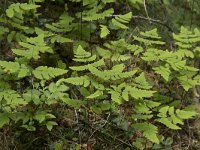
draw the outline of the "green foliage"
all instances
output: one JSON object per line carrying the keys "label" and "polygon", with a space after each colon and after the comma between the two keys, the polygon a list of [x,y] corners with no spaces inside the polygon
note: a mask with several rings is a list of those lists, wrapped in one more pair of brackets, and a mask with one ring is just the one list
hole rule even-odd
{"label": "green foliage", "polygon": [[100,25],[101,27],[101,32],[100,37],[103,38],[107,36],[110,32],[108,28],[106,26],[102,25]]}
{"label": "green foliage", "polygon": [[130,12],[124,15],[120,15],[112,19],[112,24],[117,27],[120,28],[124,29],[128,29],[129,28],[125,25],[123,25],[129,23],[129,21],[130,21],[132,17],[132,13]]}
{"label": "green foliage", "polygon": [[[72,138],[70,147],[81,149],[83,145],[80,141],[87,142],[85,137],[95,138],[96,134],[104,134],[110,138],[114,137],[114,142],[119,141],[115,128],[123,134],[122,139],[129,140],[132,148],[140,148],[143,142],[157,145],[162,145],[165,138],[162,136],[163,124],[168,129],[176,130],[182,128],[186,119],[190,119],[196,116],[196,112],[185,108],[191,98],[193,90],[200,82],[198,69],[194,67],[195,59],[199,57],[200,51],[200,33],[197,27],[190,30],[186,27],[181,27],[179,32],[170,33],[169,39],[175,43],[169,46],[168,40],[160,28],[150,27],[146,31],[134,27],[137,18],[145,18],[132,15],[132,7],[140,9],[145,1],[135,0],[103,0],[99,1],[93,0],[71,0],[67,1],[61,0],[50,1],[44,0],[39,0],[26,3],[13,3],[7,8],[4,16],[0,17],[0,40],[4,42],[1,46],[6,52],[1,52],[0,71],[0,128],[13,127],[21,132],[22,128],[27,131],[47,133],[52,136],[55,132],[61,134],[69,132],[70,136],[58,137],[62,140]],[[54,145],[55,149],[64,149],[65,144],[63,141]],[[124,15],[118,15],[125,3],[130,4],[129,9],[122,9]],[[59,4],[59,9],[51,9],[55,4]],[[9,51],[12,58],[6,57]],[[171,140],[166,145],[172,145]],[[148,17],[146,21],[153,21]],[[126,142],[122,142],[123,144],[127,146]],[[45,14],[41,13],[44,9]],[[187,104],[183,104],[186,100]]]}
{"label": "green foliage", "polygon": [[137,123],[136,125],[135,123],[133,127],[142,131],[144,136],[151,141],[155,143],[159,143],[159,140],[157,136],[158,130],[158,128],[152,124],[144,123]]}
{"label": "green foliage", "polygon": [[33,71],[33,75],[37,78],[43,80],[41,79],[48,80],[57,76],[63,75],[63,74],[67,73],[67,71],[62,69],[49,67],[49,68],[46,66],[41,66],[39,67],[34,70]]}

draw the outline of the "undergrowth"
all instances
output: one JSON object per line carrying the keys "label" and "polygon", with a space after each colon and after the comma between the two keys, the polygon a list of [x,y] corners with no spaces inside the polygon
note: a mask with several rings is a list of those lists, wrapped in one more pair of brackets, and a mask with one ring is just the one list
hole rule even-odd
{"label": "undergrowth", "polygon": [[[1,59],[0,64],[0,115],[1,139],[0,143],[3,149],[53,149],[57,150],[68,149],[172,149],[172,144],[176,145],[177,138],[176,133],[184,132],[185,124],[189,124],[189,120],[197,115],[193,101],[194,97],[198,94],[195,90],[195,86],[199,85],[200,77],[198,73],[199,69],[194,67],[195,60],[200,56],[200,32],[198,28],[190,29],[181,25],[180,32],[170,33],[169,39],[174,42],[170,45],[162,35],[160,28],[152,27],[147,30],[139,30],[133,26],[133,19],[138,17],[133,15],[131,9],[125,9],[118,14],[117,6],[125,4],[125,0],[104,0],[100,1],[92,0],[47,1],[41,0],[31,0],[33,1],[9,4],[7,9],[2,14],[0,20]],[[129,7],[135,4],[129,0]]]}

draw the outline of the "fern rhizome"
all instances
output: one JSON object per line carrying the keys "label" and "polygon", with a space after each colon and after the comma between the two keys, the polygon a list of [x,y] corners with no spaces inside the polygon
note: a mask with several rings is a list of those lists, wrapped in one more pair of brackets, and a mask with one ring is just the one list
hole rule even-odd
{"label": "fern rhizome", "polygon": [[[196,115],[195,108],[190,105],[186,107],[182,105],[182,101],[187,101],[187,104],[191,104],[191,100],[187,99],[192,93],[196,85],[199,85],[200,77],[198,74],[198,69],[193,67],[195,58],[199,56],[200,49],[198,45],[200,41],[200,32],[197,28],[191,31],[181,26],[180,32],[171,34],[174,44],[171,49],[158,33],[157,29],[153,28],[147,31],[130,32],[134,28],[131,24],[132,16],[132,12],[126,12],[118,15],[114,14],[114,9],[107,7],[115,4],[117,0],[104,0],[100,1],[92,0],[70,0],[66,2],[63,1],[59,2],[64,4],[56,15],[58,20],[48,19],[44,19],[45,15],[39,10],[45,2],[44,0],[34,0],[29,3],[13,3],[6,10],[5,15],[1,16],[0,39],[5,42],[12,56],[12,60],[3,55],[0,62],[0,98],[1,102],[0,113],[0,127],[3,128],[16,126],[29,131],[35,131],[45,127],[50,131],[57,130],[65,118],[72,116],[73,126],[77,127],[75,132],[78,133],[86,128],[91,128],[94,133],[89,133],[91,136],[98,131],[103,133],[113,126],[118,129],[123,130],[127,135],[128,140],[133,143],[130,147],[138,148],[136,143],[147,141],[158,144],[162,141],[165,135],[162,131],[163,126],[172,130],[177,130],[181,129],[185,119],[190,119]],[[128,37],[120,34],[120,33],[129,31]],[[65,112],[59,112],[64,108]],[[140,137],[137,133],[141,133]]]}

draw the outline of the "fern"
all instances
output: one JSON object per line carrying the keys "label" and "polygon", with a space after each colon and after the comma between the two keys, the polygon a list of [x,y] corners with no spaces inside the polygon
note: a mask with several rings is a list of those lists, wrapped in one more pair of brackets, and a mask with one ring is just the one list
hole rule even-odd
{"label": "fern", "polygon": [[158,117],[161,117],[157,119],[157,121],[165,125],[169,128],[174,129],[182,129],[177,125],[179,124],[183,124],[183,119],[188,119],[193,117],[197,114],[194,112],[193,112],[177,109],[175,114],[175,112],[174,107],[165,106],[160,109],[159,108],[159,112]]}
{"label": "fern", "polygon": [[129,12],[129,13],[122,15],[120,15],[112,19],[112,24],[117,27],[124,29],[128,29],[129,28],[125,25],[123,25],[129,23],[130,19],[131,21],[132,16],[132,12]]}
{"label": "fern", "polygon": [[41,6],[33,4],[21,3],[14,3],[16,4],[11,4],[7,10],[6,11],[7,16],[10,18],[17,17],[21,19],[23,19],[23,16],[22,15],[26,12],[24,11],[30,10],[34,10],[39,7]]}
{"label": "fern", "polygon": [[161,75],[166,81],[169,81],[171,72],[169,67],[167,64],[166,66],[162,67],[164,66],[154,67],[153,69],[156,73]]}
{"label": "fern", "polygon": [[5,72],[8,74],[13,74],[17,73],[19,78],[22,78],[30,74],[30,71],[28,67],[23,64],[19,64],[18,62],[14,62],[0,61],[0,66],[4,69],[4,73]]}
{"label": "fern", "polygon": [[159,140],[157,136],[158,130],[158,128],[154,125],[150,123],[146,123],[147,122],[143,123],[139,123],[133,124],[133,126],[134,128],[139,130],[143,132],[144,137],[145,137],[149,140],[153,142],[158,144],[159,142]]}
{"label": "fern", "polygon": [[59,84],[63,82],[65,82],[75,85],[81,85],[85,87],[88,87],[90,84],[93,85],[96,89],[103,90],[106,88],[101,84],[100,84],[91,78],[87,76],[81,76],[79,77],[71,77],[66,79],[62,79],[58,81],[58,85]]}
{"label": "fern", "polygon": [[100,25],[101,29],[100,36],[101,38],[105,38],[110,32],[108,28],[106,26],[102,25]]}
{"label": "fern", "polygon": [[102,79],[107,81],[110,80],[116,80],[126,78],[128,78],[134,75],[137,71],[135,70],[127,72],[122,72],[124,69],[124,65],[121,64],[119,65],[112,66],[114,67],[110,70],[107,70],[101,71],[94,67],[95,66],[89,65],[89,71],[94,75]]}
{"label": "fern", "polygon": [[195,33],[193,33],[182,26],[180,32],[180,34],[173,34],[174,39],[176,40],[176,44],[182,49],[186,49],[190,48],[196,43],[200,41],[199,38],[200,35],[197,33],[199,33],[198,29],[195,29],[194,32]]}
{"label": "fern", "polygon": [[146,45],[152,45],[156,44],[157,45],[161,45],[165,44],[164,42],[160,41],[161,37],[158,35],[157,30],[158,29],[154,29],[149,31],[143,32],[141,32],[140,35],[141,35],[140,37],[136,36],[133,36],[134,39],[140,42],[145,44]]}
{"label": "fern", "polygon": [[45,42],[44,41],[44,35],[42,34],[34,38],[29,38],[27,39],[27,43],[21,42],[19,42],[20,46],[24,47],[22,48],[24,49],[12,49],[13,53],[15,53],[17,55],[22,56],[28,59],[28,60],[32,58],[36,59],[40,58],[40,52],[43,53],[47,53],[45,52],[52,53],[53,53],[53,51],[51,47],[47,46]]}
{"label": "fern", "polygon": [[106,18],[104,17],[107,17],[111,15],[112,13],[113,15],[114,10],[111,8],[102,12],[103,13],[97,13],[98,9],[96,8],[94,9],[93,9],[89,11],[86,12],[88,13],[83,14],[84,16],[83,15],[83,20],[89,21],[100,20],[101,19],[102,20]]}
{"label": "fern", "polygon": [[27,103],[16,91],[12,90],[5,90],[2,92],[0,92],[0,101],[2,102],[2,106],[4,110],[9,112],[10,111],[13,109],[15,109],[19,106],[22,105],[26,105]]}
{"label": "fern", "polygon": [[45,27],[54,32],[59,32],[57,33],[62,32],[68,32],[72,30],[73,26],[72,25],[72,21],[75,19],[70,16],[69,15],[69,14],[65,12],[66,13],[63,13],[60,17],[58,22],[56,23],[52,23],[52,25],[48,24],[44,25],[47,26]]}
{"label": "fern", "polygon": [[98,97],[104,94],[103,93],[103,92],[98,90],[96,91],[94,91],[96,92],[86,97],[89,99],[93,99]]}
{"label": "fern", "polygon": [[36,12],[35,14],[31,13],[31,11],[35,11],[38,7],[40,7],[39,5],[24,3],[14,3],[13,5],[12,3],[6,11],[6,15],[7,15],[9,19],[5,22],[12,24],[12,26],[21,30],[22,30],[27,33],[33,30],[31,29],[33,28],[25,26],[23,25],[25,21],[24,20],[24,16],[29,13],[30,14],[32,14],[36,16]]}
{"label": "fern", "polygon": [[138,88],[147,89],[153,88],[152,87],[147,81],[144,73],[141,73],[139,76],[134,79],[135,84],[132,85],[134,85],[138,87]]}
{"label": "fern", "polygon": [[83,46],[79,45],[75,53],[75,57],[77,57],[73,59],[74,61],[79,62],[91,62],[95,60],[96,60],[96,55],[91,55],[91,53],[90,52],[86,52],[82,47]]}
{"label": "fern", "polygon": [[33,74],[37,79],[44,80],[48,80],[50,79],[64,74],[68,72],[67,71],[62,69],[49,67],[45,66],[39,66],[41,67],[37,67],[34,71],[33,69]]}
{"label": "fern", "polygon": [[95,67],[105,66],[103,65],[105,65],[105,61],[104,63],[103,59],[100,60],[95,62],[87,65],[79,66],[73,66],[69,68],[75,71],[80,71],[89,70],[89,65],[91,65]]}
{"label": "fern", "polygon": [[152,97],[153,95],[156,91],[153,91],[143,90],[133,87],[129,86],[125,88],[130,92],[130,94],[131,96],[136,99],[140,99],[145,98]]}
{"label": "fern", "polygon": [[56,36],[52,36],[51,39],[51,43],[56,43],[54,42],[61,43],[66,43],[70,42],[70,43],[74,41],[70,39],[59,35],[54,35]]}

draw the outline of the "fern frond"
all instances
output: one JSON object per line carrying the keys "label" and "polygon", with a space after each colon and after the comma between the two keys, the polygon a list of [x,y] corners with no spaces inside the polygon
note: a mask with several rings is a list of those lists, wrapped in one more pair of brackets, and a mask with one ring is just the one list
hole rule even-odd
{"label": "fern frond", "polygon": [[192,79],[192,77],[189,77],[185,75],[178,77],[179,82],[181,85],[185,90],[186,91],[187,91],[192,88],[196,86],[197,84],[198,86],[198,80]]}
{"label": "fern frond", "polygon": [[105,38],[110,32],[108,28],[106,28],[108,27],[104,25],[100,25],[101,29],[100,36],[101,38]]}
{"label": "fern frond", "polygon": [[89,71],[94,75],[102,79],[107,81],[110,80],[116,80],[130,77],[134,75],[137,71],[135,70],[127,72],[122,72],[125,66],[123,64],[119,64],[119,65],[112,66],[114,67],[110,70],[107,70],[101,71],[94,67],[95,66],[89,65]]}
{"label": "fern frond", "polygon": [[173,124],[171,120],[168,119],[170,118],[161,118],[157,119],[157,121],[167,126],[168,128],[176,130],[178,129],[182,129],[180,127],[175,124]]}
{"label": "fern frond", "polygon": [[62,36],[60,35],[54,35],[56,36],[52,36],[51,39],[51,43],[56,43],[54,42],[61,43],[66,43],[70,42],[70,43],[74,41],[70,39]]}
{"label": "fern frond", "polygon": [[45,42],[44,41],[44,35],[38,35],[37,37],[33,38],[27,38],[27,43],[21,42],[19,42],[20,46],[24,47],[22,48],[24,49],[12,49],[13,53],[15,53],[17,55],[22,56],[28,59],[28,60],[32,58],[37,59],[41,56],[39,56],[40,52],[43,53],[47,52],[49,53],[53,53],[53,51],[51,47],[47,46]]}
{"label": "fern frond", "polygon": [[190,31],[182,26],[179,34],[173,34],[173,36],[176,41],[176,43],[174,43],[180,47],[178,48],[186,49],[190,48],[196,43],[200,41],[200,39],[199,41],[200,35],[197,33],[199,32],[198,29],[197,30],[196,28],[194,33]]}
{"label": "fern frond", "polygon": [[73,17],[69,16],[70,15],[66,12],[65,12],[59,17],[59,21],[56,23],[48,24],[44,25],[47,26],[45,27],[54,32],[60,33],[58,32],[68,32],[72,30],[73,28],[72,22],[74,19]]}
{"label": "fern frond", "polygon": [[145,77],[145,74],[143,73],[142,72],[139,76],[134,79],[134,82],[137,83],[133,85],[135,85],[139,88],[145,89],[149,89],[153,87],[147,82],[147,81]]}
{"label": "fern frond", "polygon": [[90,85],[94,86],[97,90],[105,90],[105,89],[104,85],[100,84],[99,83],[88,76],[82,76],[78,77],[72,77],[65,79],[60,79],[57,83],[58,85],[62,83],[63,82],[69,83],[74,85],[78,85],[82,86],[87,87]]}
{"label": "fern frond", "polygon": [[154,67],[153,69],[156,73],[161,75],[166,81],[169,81],[169,76],[170,78],[171,71],[169,67],[170,66],[164,66],[166,67],[160,66],[158,67]]}
{"label": "fern frond", "polygon": [[141,53],[141,51],[142,53],[144,49],[140,46],[136,45],[128,45],[127,48],[128,49],[132,52],[135,54],[133,55],[137,55]]}
{"label": "fern frond", "polygon": [[125,25],[123,25],[129,23],[130,19],[131,21],[132,16],[132,12],[130,12],[124,15],[120,15],[112,19],[112,23],[113,25],[123,29],[127,29],[129,28]]}
{"label": "fern frond", "polygon": [[90,82],[89,77],[85,76],[82,76],[78,77],[73,77],[61,80],[59,81],[61,82],[65,82],[75,85],[84,85],[82,86],[86,87],[90,85]]}
{"label": "fern frond", "polygon": [[22,78],[28,75],[30,72],[29,68],[23,64],[19,64],[18,62],[14,62],[0,61],[0,65],[4,70],[5,72],[9,74],[12,73],[17,73],[19,78]]}
{"label": "fern frond", "polygon": [[153,96],[153,94],[157,91],[146,90],[142,90],[134,87],[128,86],[127,85],[126,90],[130,92],[129,93],[133,98],[138,99],[148,98]]}
{"label": "fern frond", "polygon": [[115,54],[114,53],[111,59],[113,62],[118,61],[118,62],[123,61],[129,60],[131,57],[132,56],[121,55],[118,53]]}
{"label": "fern frond", "polygon": [[33,75],[38,79],[44,80],[48,80],[50,79],[64,74],[68,72],[67,71],[62,69],[49,67],[45,66],[39,66],[41,67],[37,67],[34,71],[33,69]]}
{"label": "fern frond", "polygon": [[75,52],[75,58],[73,60],[77,62],[82,62],[86,63],[87,62],[91,62],[95,60],[96,60],[96,55],[91,55],[91,53],[90,52],[86,52],[82,47],[80,44]]}
{"label": "fern frond", "polygon": [[111,13],[112,15],[114,11],[111,7],[110,9],[106,10],[101,13],[97,13],[97,10],[93,11],[95,10],[87,11],[87,12],[83,18],[83,20],[87,21],[91,21],[100,20],[101,19],[102,20],[106,18],[104,17],[107,17],[111,15]]}
{"label": "fern frond", "polygon": [[159,140],[157,136],[158,132],[158,128],[154,125],[150,123],[145,122],[143,123],[137,123],[132,125],[134,128],[139,130],[143,132],[144,137],[146,137],[149,141],[159,144]]}
{"label": "fern frond", "polygon": [[34,10],[39,7],[41,6],[33,4],[21,3],[14,3],[13,5],[12,3],[6,11],[6,15],[10,18],[16,17],[22,19],[23,19],[23,16],[22,15],[26,12],[24,11],[30,10]]}
{"label": "fern frond", "polygon": [[112,53],[108,50],[106,50],[100,47],[96,47],[96,49],[98,53],[102,58],[106,59],[111,57]]}
{"label": "fern frond", "polygon": [[[80,71],[89,70],[89,65],[84,65],[80,66],[76,66],[68,67],[71,69],[75,71]],[[91,65],[95,67],[105,66],[103,65],[105,65],[105,61],[104,63],[103,59],[100,60],[90,64]]]}
{"label": "fern frond", "polygon": [[94,91],[96,92],[92,94],[86,97],[86,98],[91,99],[97,98],[98,97],[104,94],[103,93],[103,92],[98,90],[96,91]]}
{"label": "fern frond", "polygon": [[146,45],[152,45],[156,44],[157,45],[161,45],[165,44],[164,42],[160,41],[161,37],[159,35],[158,37],[157,29],[155,29],[148,31],[144,32],[140,32],[140,36],[133,36],[133,37],[135,40],[145,44]]}
{"label": "fern frond", "polygon": [[2,107],[3,108],[8,111],[10,111],[10,107],[11,109],[16,108],[18,107],[16,106],[24,105],[28,104],[27,103],[16,91],[12,90],[6,90],[2,92],[0,92],[0,101],[5,101],[5,102]]}
{"label": "fern frond", "polygon": [[168,106],[166,106],[161,108],[160,107],[158,117],[161,117],[155,120],[165,125],[169,128],[174,129],[182,129],[177,125],[179,124],[183,125],[183,120],[186,119],[192,118],[192,117],[196,116],[196,112],[188,111],[177,109],[175,111],[174,106],[170,107]]}

